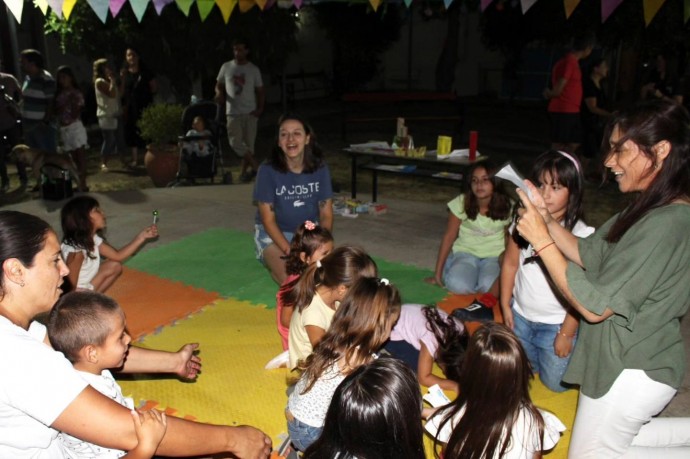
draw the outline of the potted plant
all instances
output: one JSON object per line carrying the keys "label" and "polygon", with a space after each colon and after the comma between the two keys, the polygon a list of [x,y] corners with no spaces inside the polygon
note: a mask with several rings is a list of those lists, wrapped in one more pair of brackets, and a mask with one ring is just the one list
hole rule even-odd
{"label": "potted plant", "polygon": [[147,150],[144,161],[147,172],[156,187],[163,187],[175,179],[179,165],[179,159],[178,138],[181,133],[181,120],[184,107],[178,104],[155,104],[145,108],[137,124],[141,136],[147,143]]}

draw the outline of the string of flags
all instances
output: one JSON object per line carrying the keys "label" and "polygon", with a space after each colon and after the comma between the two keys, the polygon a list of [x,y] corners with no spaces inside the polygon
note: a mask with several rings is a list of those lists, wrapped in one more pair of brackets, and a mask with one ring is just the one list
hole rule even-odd
{"label": "string of flags", "polygon": [[[276,6],[280,8],[288,8],[295,7],[299,10],[305,3],[316,3],[330,0],[86,0],[90,7],[101,21],[105,24],[109,12],[112,18],[116,18],[122,9],[125,3],[129,4],[136,18],[140,23],[150,3],[159,16],[164,8],[174,4],[185,16],[189,16],[193,5],[195,4],[202,23],[206,19],[214,7],[218,8],[226,24],[233,12],[237,7],[242,14],[257,5],[262,10]],[[43,14],[47,15],[49,10],[62,19],[68,20],[78,0],[33,0],[34,5],[40,9]],[[666,0],[633,0],[642,1],[645,25],[649,25]],[[601,0],[601,22],[605,22],[624,0]],[[3,0],[8,9],[20,24],[25,0]],[[568,19],[582,0],[563,0],[565,15]],[[523,15],[539,0],[509,0],[515,4],[519,1]],[[684,0],[684,11],[683,20],[686,24],[690,16],[690,0]],[[505,0],[480,0],[480,11],[485,11],[492,3]],[[368,2],[376,12],[385,0],[360,0]],[[442,0],[447,9],[454,0]],[[402,0],[409,8],[413,0]]]}

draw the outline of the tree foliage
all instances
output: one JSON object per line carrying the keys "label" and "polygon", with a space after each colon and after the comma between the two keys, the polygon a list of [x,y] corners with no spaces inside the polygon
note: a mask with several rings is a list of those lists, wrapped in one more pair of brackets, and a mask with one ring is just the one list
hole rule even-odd
{"label": "tree foliage", "polygon": [[383,5],[376,13],[368,4],[352,4],[336,2],[326,2],[313,5],[319,25],[324,29],[331,40],[333,49],[333,85],[337,93],[359,89],[376,75],[380,62],[380,57],[399,37],[401,23],[400,6],[392,3]]}
{"label": "tree foliage", "polygon": [[62,20],[53,14],[46,20],[46,32],[59,34],[63,48],[69,52],[83,55],[91,60],[103,57],[110,57],[116,66],[123,65],[126,46],[133,46],[140,52],[142,60],[156,74],[168,76],[181,99],[189,94],[193,79],[200,78],[205,85],[204,96],[209,97],[217,73],[222,63],[232,58],[232,40],[238,37],[246,38],[250,45],[250,59],[259,66],[264,73],[275,74],[282,73],[288,54],[296,49],[297,21],[289,10],[273,8],[263,11],[256,7],[242,14],[236,9],[226,25],[219,11],[215,8],[203,23],[193,8],[188,18],[174,4],[164,8],[159,17],[150,3],[140,24],[127,3],[116,18],[109,17],[104,25],[85,2],[77,2],[69,20]]}

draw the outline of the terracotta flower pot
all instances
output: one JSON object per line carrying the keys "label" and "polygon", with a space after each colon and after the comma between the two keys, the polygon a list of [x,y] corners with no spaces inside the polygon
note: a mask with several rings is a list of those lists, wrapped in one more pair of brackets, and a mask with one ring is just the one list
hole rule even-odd
{"label": "terracotta flower pot", "polygon": [[155,145],[151,144],[147,146],[147,151],[145,155],[144,162],[148,174],[152,181],[156,187],[164,187],[174,180],[178,171],[179,161],[179,153],[177,145]]}

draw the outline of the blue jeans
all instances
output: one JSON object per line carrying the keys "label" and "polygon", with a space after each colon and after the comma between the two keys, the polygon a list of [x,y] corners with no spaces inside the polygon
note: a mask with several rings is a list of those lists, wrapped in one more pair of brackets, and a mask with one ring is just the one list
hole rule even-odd
{"label": "blue jeans", "polygon": [[[266,231],[264,225],[260,224],[255,224],[255,234],[254,238],[255,244],[255,251],[257,260],[264,265],[263,252],[269,245],[274,243],[273,241]],[[292,241],[293,235],[294,237],[294,232],[285,232],[284,230],[283,234],[287,241]]]}
{"label": "blue jeans", "polygon": [[116,153],[118,149],[117,134],[117,129],[101,129],[103,140],[101,148],[101,154],[103,162],[110,156]]}
{"label": "blue jeans", "polygon": [[295,418],[288,421],[288,432],[293,446],[300,451],[304,451],[321,436],[323,428],[321,427],[314,427],[304,423]]}
{"label": "blue jeans", "polygon": [[[562,392],[570,388],[562,383],[562,378],[567,368],[572,352],[568,357],[560,358],[555,354],[554,341],[560,327],[558,324],[547,324],[529,321],[513,309],[514,325],[514,332],[521,341],[534,372],[539,374],[540,379],[547,388],[555,392]],[[577,339],[573,338],[573,347]]]}
{"label": "blue jeans", "polygon": [[443,271],[443,281],[447,289],[458,294],[470,294],[480,292],[488,292],[500,273],[500,267],[498,261],[498,257],[479,258],[467,253],[457,252],[449,255],[445,263]]}
{"label": "blue jeans", "polygon": [[29,147],[44,150],[48,152],[55,153],[57,152],[57,130],[55,126],[42,122],[30,122],[24,121],[24,138],[25,142]]}

